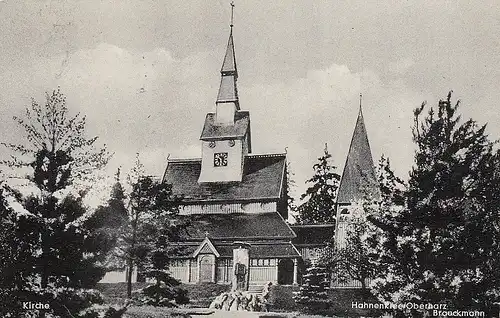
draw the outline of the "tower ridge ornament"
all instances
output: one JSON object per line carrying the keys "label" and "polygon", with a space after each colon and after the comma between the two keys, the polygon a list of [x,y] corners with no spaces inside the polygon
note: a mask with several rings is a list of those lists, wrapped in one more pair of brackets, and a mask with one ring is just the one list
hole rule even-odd
{"label": "tower ridge ornament", "polygon": [[231,14],[230,27],[232,31],[233,26],[234,26],[233,22],[234,14],[234,10],[235,4],[234,6],[234,1],[233,1],[230,3],[231,7]]}

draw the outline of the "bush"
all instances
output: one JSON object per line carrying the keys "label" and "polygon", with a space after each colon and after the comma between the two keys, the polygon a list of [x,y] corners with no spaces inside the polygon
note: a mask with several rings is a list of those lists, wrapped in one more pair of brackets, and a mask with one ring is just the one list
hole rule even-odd
{"label": "bush", "polygon": [[312,313],[321,313],[328,309],[330,301],[328,295],[330,280],[329,275],[325,268],[314,265],[308,268],[306,273],[303,277],[304,279],[304,283],[300,288],[293,298],[303,312]]}
{"label": "bush", "polygon": [[171,276],[167,271],[157,270],[152,270],[147,273],[147,277],[155,277],[156,283],[142,289],[141,293],[137,296],[137,300],[143,304],[156,306],[169,307],[178,307],[176,306],[189,303],[189,299],[186,290],[182,289],[181,284],[178,280]]}
{"label": "bush", "polygon": [[382,312],[378,310],[373,310],[352,308],[352,302],[356,302],[378,303],[378,301],[372,294],[368,294],[364,293],[361,289],[349,288],[339,288],[335,289],[333,288],[328,291],[328,297],[330,300],[330,304],[329,313],[343,317],[359,317],[365,316],[376,317],[380,316]]}
{"label": "bush", "polygon": [[[98,283],[95,288],[101,292],[103,296],[105,302],[109,304],[116,304],[123,303],[127,298],[127,286],[124,282],[122,283]],[[151,284],[148,283],[134,283],[133,286],[132,296],[135,297],[141,289]]]}
{"label": "bush", "polygon": [[270,289],[269,303],[273,311],[297,311],[298,307],[294,299],[293,300],[294,293],[298,291],[300,287],[296,286],[294,287],[290,286],[272,285]]}

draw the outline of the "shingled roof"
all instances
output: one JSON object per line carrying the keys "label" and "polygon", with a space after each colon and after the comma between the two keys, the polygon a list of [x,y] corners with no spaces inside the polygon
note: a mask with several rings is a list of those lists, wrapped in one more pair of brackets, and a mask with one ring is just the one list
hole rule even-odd
{"label": "shingled roof", "polygon": [[216,113],[208,113],[206,117],[204,125],[200,139],[205,140],[218,139],[216,140],[225,139],[242,139],[246,134],[249,130],[250,124],[250,116],[248,111],[237,111],[235,114],[235,118],[234,125],[216,125],[215,122]]}
{"label": "shingled roof", "polygon": [[283,239],[290,239],[295,237],[295,234],[281,216],[276,212],[270,212],[266,213],[240,213],[218,214],[198,214],[182,216],[188,219],[189,225],[184,231],[182,236],[187,240],[200,240],[208,235],[212,239],[241,239],[241,240],[262,238]]}
{"label": "shingled roof", "polygon": [[335,223],[329,223],[325,224],[317,224],[295,225],[290,226],[295,233],[297,237],[293,241],[294,244],[299,245],[324,245],[332,241],[334,237],[335,229]]}
{"label": "shingled roof", "polygon": [[342,176],[337,197],[337,202],[341,204],[347,204],[361,200],[368,194],[379,197],[380,193],[377,184],[372,156],[369,143],[366,129],[363,118],[362,109],[360,108],[356,124],[352,138],[346,162]]}
{"label": "shingled roof", "polygon": [[259,199],[277,199],[281,196],[284,179],[286,158],[286,154],[271,154],[269,155],[247,155],[244,160],[243,174],[241,182],[222,183],[198,183],[198,179],[201,171],[201,159],[172,159],[168,161],[163,181],[172,185],[173,194],[183,197],[184,202],[216,201],[226,201],[230,200],[249,201]]}

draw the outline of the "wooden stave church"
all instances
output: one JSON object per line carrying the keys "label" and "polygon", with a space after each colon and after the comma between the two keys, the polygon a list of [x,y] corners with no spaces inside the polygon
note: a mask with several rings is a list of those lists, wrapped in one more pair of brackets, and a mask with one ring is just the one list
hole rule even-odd
{"label": "wooden stave church", "polygon": [[[202,159],[169,159],[162,182],[171,183],[174,194],[184,197],[180,215],[189,217],[192,224],[188,231],[189,235],[179,244],[185,247],[182,255],[177,256],[170,266],[171,274],[183,283],[231,283],[234,275],[233,271],[232,252],[238,245],[238,241],[249,245],[248,285],[257,285],[269,282],[281,284],[297,284],[300,280],[300,269],[305,262],[313,260],[318,256],[318,251],[334,239],[337,246],[343,246],[349,225],[349,218],[353,210],[361,208],[360,204],[367,192],[375,197],[379,195],[372,156],[362,112],[361,104],[339,187],[337,199],[335,224],[317,224],[289,225],[286,221],[288,217],[286,185],[286,153],[255,155],[251,153],[250,113],[240,109],[236,83],[238,78],[232,28],[232,24],[221,71],[221,81],[216,103],[216,112],[207,114],[200,139],[202,143]],[[235,159],[233,168],[215,167],[217,151],[225,152],[224,160]],[[346,287],[358,287],[356,283],[350,282]]]}
{"label": "wooden stave church", "polygon": [[[286,153],[270,154],[252,154],[250,120],[250,112],[240,110],[237,86],[237,70],[233,37],[233,28],[232,24],[221,71],[221,80],[216,103],[216,112],[207,114],[200,138],[202,145],[202,158],[168,159],[162,181],[171,184],[173,193],[183,198],[179,216],[189,218],[190,225],[183,240],[175,243],[181,247],[181,253],[173,257],[169,267],[172,276],[184,283],[202,283],[207,282],[229,284],[234,280],[234,252],[244,244],[248,250],[247,271],[247,288],[268,283],[289,285],[300,283],[303,264],[316,259],[320,250],[333,240],[337,246],[344,246],[352,211],[361,208],[360,204],[367,192],[377,196],[379,191],[375,184],[375,171],[362,111],[361,103],[338,191],[336,208],[336,222],[327,224],[288,224]],[[101,282],[122,282],[127,276],[122,272],[109,272]],[[227,161],[227,165],[215,167],[215,153],[227,153],[227,157],[217,158],[219,162]],[[361,287],[355,281],[333,286],[352,288]],[[133,282],[139,278],[134,271]]]}
{"label": "wooden stave church", "polygon": [[216,103],[216,112],[207,114],[200,138],[203,157],[194,159],[168,159],[163,181],[172,185],[173,194],[183,198],[179,216],[189,218],[190,224],[182,241],[177,243],[181,248],[181,253],[170,263],[169,270],[174,277],[185,283],[203,283],[208,282],[230,284],[234,278],[234,252],[244,243],[247,247],[249,256],[245,266],[247,273],[247,285],[262,285],[268,282],[284,284],[296,284],[298,276],[298,263],[302,256],[292,242],[297,236],[285,220],[288,218],[286,184],[286,153],[252,155],[251,140],[250,113],[240,109],[237,87],[238,75],[235,56],[232,25],[221,71],[221,81]]}

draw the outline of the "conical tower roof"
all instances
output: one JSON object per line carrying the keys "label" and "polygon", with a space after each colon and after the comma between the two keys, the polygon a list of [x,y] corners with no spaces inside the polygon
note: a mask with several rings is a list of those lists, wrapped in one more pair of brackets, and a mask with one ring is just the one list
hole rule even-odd
{"label": "conical tower roof", "polygon": [[237,71],[235,54],[233,37],[232,32],[232,25],[231,29],[224,59],[221,70],[221,81],[216,103],[224,103],[231,102],[235,103],[237,111],[239,108],[239,101],[237,87],[237,83],[238,73]]}
{"label": "conical tower roof", "polygon": [[371,152],[363,116],[362,110],[360,105],[359,113],[357,119],[348,154],[341,180],[337,197],[338,204],[349,204],[364,199],[367,195],[371,195],[377,198],[380,197],[380,191],[377,183],[373,160]]}
{"label": "conical tower roof", "polygon": [[221,75],[228,74],[232,74],[236,76],[237,78],[237,72],[235,55],[234,44],[233,40],[232,29],[231,30],[223,63],[221,70]]}

